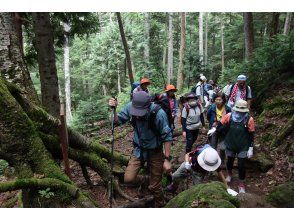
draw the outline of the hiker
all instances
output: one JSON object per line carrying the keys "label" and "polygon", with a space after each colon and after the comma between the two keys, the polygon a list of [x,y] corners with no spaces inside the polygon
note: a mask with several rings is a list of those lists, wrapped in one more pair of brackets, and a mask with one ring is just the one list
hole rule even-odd
{"label": "hiker", "polygon": [[174,193],[177,189],[180,182],[189,176],[192,176],[193,185],[201,183],[205,175],[209,172],[215,171],[222,172],[218,169],[221,163],[221,160],[216,150],[212,148],[209,144],[199,146],[196,149],[190,152],[185,155],[185,160],[180,166],[172,175],[172,183],[166,187],[166,191]]}
{"label": "hiker", "polygon": [[218,93],[214,96],[213,101],[214,102],[210,107],[207,113],[207,119],[209,123],[209,132],[211,132],[211,135],[209,135],[209,139],[211,146],[216,150],[219,142],[220,157],[223,163],[225,159],[225,154],[224,137],[217,137],[217,135],[215,132],[218,123],[222,118],[224,116],[228,113],[232,111],[231,110],[227,105],[226,107],[226,98],[224,93],[220,92],[221,93]]}
{"label": "hiker", "polygon": [[143,91],[147,93],[149,93],[148,87],[151,83],[149,79],[147,78],[142,78],[140,81],[140,85],[136,87],[133,91],[133,94],[139,91]]}
{"label": "hiker", "polygon": [[247,85],[246,86],[246,81],[247,77],[244,75],[239,75],[237,78],[237,83],[233,85],[230,86],[225,94],[226,94],[228,101],[227,105],[232,109],[235,104],[235,102],[241,99],[247,101],[248,105],[249,110],[250,109],[252,96],[251,88]]}
{"label": "hiker", "polygon": [[239,193],[245,193],[245,186],[244,182],[245,178],[245,165],[246,159],[253,156],[253,149],[254,139],[255,125],[254,120],[249,114],[248,104],[245,100],[239,99],[236,103],[232,110],[232,113],[229,113],[222,117],[220,122],[217,127],[216,132],[225,135],[224,143],[226,148],[225,152],[227,157],[227,172],[228,174],[226,180],[227,182],[231,182],[232,176],[232,171],[235,157],[237,156],[238,160],[239,184]]}
{"label": "hiker", "polygon": [[213,98],[215,94],[214,87],[215,84],[213,80],[209,80],[209,82],[205,84],[204,85],[204,97],[205,103],[205,107],[207,110],[212,103]]}
{"label": "hiker", "polygon": [[229,92],[231,87],[233,83],[234,82],[230,81],[225,85],[227,86],[224,86],[224,88],[222,90],[223,93],[226,94]]}
{"label": "hiker", "polygon": [[178,103],[176,99],[175,92],[177,92],[177,90],[175,86],[171,84],[170,84],[166,86],[165,93],[162,95],[168,99],[171,112],[172,116],[172,129],[174,129],[174,121],[177,115],[178,111]]}
{"label": "hiker", "polygon": [[186,97],[187,101],[184,105],[181,116],[182,122],[182,128],[183,132],[182,134],[185,139],[186,137],[186,153],[190,152],[192,148],[192,146],[197,139],[198,134],[201,126],[202,125],[204,130],[205,123],[204,120],[204,110],[201,104],[198,100],[198,97],[193,93],[191,93]]}
{"label": "hiker", "polygon": [[192,88],[191,92],[195,93],[198,98],[199,99],[201,104],[203,105],[205,104],[204,101],[205,103],[204,96],[204,85],[207,79],[206,78],[203,74],[200,75],[200,79],[199,81],[194,88]]}
{"label": "hiker", "polygon": [[[141,186],[148,186],[148,177],[138,175],[141,167],[142,167],[146,161],[150,171],[149,189],[155,197],[155,207],[160,207],[164,206],[164,201],[161,182],[163,171],[163,166],[167,171],[171,171],[170,156],[170,152],[172,137],[171,129],[168,125],[168,121],[166,113],[157,105],[151,102],[151,97],[147,92],[139,91],[133,94],[133,100],[124,107],[121,112],[115,115],[115,121],[117,125],[120,125],[130,121],[134,129],[133,143],[134,147],[132,155],[130,159],[124,175],[124,183],[138,184]],[[117,101],[113,98],[109,100],[109,106],[117,106]]]}

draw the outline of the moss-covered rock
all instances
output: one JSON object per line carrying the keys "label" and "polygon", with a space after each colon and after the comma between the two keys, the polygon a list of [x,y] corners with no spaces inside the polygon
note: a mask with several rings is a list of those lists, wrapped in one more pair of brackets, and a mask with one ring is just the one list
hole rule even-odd
{"label": "moss-covered rock", "polygon": [[276,207],[287,208],[293,208],[294,206],[294,181],[291,181],[278,186],[273,189],[267,197],[267,201]]}
{"label": "moss-covered rock", "polygon": [[254,167],[255,167],[262,172],[266,172],[274,166],[274,160],[268,155],[264,153],[260,152],[253,156],[255,157],[249,159],[249,164],[250,164]]}
{"label": "moss-covered rock", "polygon": [[177,208],[175,207],[184,208],[203,208],[207,207],[212,208],[232,208],[239,207],[240,204],[238,199],[228,194],[225,187],[223,183],[217,182],[212,182],[210,183],[200,184],[193,187],[187,190],[182,192],[168,202],[165,208]]}

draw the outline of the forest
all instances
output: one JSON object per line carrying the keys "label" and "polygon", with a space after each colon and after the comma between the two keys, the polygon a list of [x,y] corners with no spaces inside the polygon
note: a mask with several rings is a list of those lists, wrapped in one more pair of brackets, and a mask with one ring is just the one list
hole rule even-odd
{"label": "forest", "polygon": [[[255,207],[294,207],[293,156],[294,150],[293,137],[294,117],[294,20],[292,12],[113,12],[0,12],[0,207],[6,208],[77,207],[91,208],[122,207],[126,208],[145,207],[157,207],[157,198],[150,190],[141,194],[142,185],[126,183],[126,171],[133,152],[133,134],[136,129],[130,122],[120,126],[115,125],[114,109],[109,106],[109,100],[117,100],[115,109],[121,122],[121,113],[133,96],[133,105],[137,97],[133,85],[145,79],[149,81],[148,92],[152,97],[168,92],[168,85],[174,85],[175,98],[179,103],[179,111],[175,118],[169,156],[170,168],[160,176],[160,188],[163,192],[165,204],[159,207],[223,208],[232,207],[244,208]],[[252,93],[249,109],[255,123],[253,157],[246,159],[246,193],[228,194],[227,188],[237,192],[239,161],[233,164],[232,182],[224,180],[224,176],[219,177],[220,172],[229,175],[225,166],[217,173],[209,172],[200,184],[194,184],[190,176],[172,193],[165,191],[171,183],[169,172],[176,172],[185,160],[186,132],[183,136],[181,117],[182,112],[181,103],[194,88],[197,94],[197,84],[204,75],[206,82],[221,91],[229,84],[234,85],[240,75],[244,75]],[[204,122],[193,147],[209,143],[207,134],[210,130],[207,109],[212,103],[212,98],[204,112]],[[147,162],[138,171],[141,176],[148,176],[150,169]],[[168,147],[164,141],[165,153]]]}

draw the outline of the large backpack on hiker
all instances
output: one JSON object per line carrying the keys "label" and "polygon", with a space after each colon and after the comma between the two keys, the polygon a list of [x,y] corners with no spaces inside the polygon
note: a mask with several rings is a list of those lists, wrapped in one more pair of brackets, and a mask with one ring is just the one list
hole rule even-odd
{"label": "large backpack on hiker", "polygon": [[132,83],[131,87],[130,96],[130,100],[132,100],[133,94],[134,89],[138,87],[139,85],[140,87],[140,82],[136,82]]}
{"label": "large backpack on hiker", "polygon": [[[170,128],[173,128],[174,124],[172,114],[172,112],[170,108],[170,104],[168,99],[167,96],[166,96],[162,94],[155,94],[153,98],[153,102],[158,105],[157,106],[151,113],[150,118],[151,123],[152,123],[155,121],[156,116],[157,112],[161,109],[164,110],[167,116],[168,120],[168,125],[169,123]],[[154,127],[153,124],[151,124],[151,128]]]}

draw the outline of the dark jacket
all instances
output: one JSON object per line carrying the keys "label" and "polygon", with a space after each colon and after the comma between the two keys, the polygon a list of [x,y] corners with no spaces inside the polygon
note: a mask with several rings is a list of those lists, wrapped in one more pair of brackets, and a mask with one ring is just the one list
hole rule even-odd
{"label": "dark jacket", "polygon": [[[210,130],[213,124],[216,120],[216,104],[212,104],[209,109],[207,113],[207,119],[209,122],[209,128]],[[230,112],[231,112],[231,110],[226,104],[225,107],[226,114]]]}

